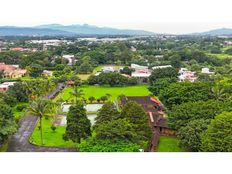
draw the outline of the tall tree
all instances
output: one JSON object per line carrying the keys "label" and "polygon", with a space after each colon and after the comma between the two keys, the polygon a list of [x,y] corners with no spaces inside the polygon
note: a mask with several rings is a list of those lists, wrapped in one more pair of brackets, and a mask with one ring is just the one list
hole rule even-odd
{"label": "tall tree", "polygon": [[150,140],[151,136],[151,129],[149,125],[149,121],[147,113],[143,110],[142,106],[133,101],[129,101],[122,109],[122,110],[121,114],[122,118],[126,118],[128,120],[133,124],[134,124],[134,128],[136,132],[136,133],[140,138],[141,141],[146,141]]}
{"label": "tall tree", "polygon": [[232,110],[232,102],[228,101],[229,102],[225,102],[214,100],[208,100],[206,101],[189,102],[178,105],[175,105],[169,113],[168,115],[169,125],[173,128],[177,130],[181,128],[181,127],[185,127],[190,121],[198,119],[203,119],[205,120],[210,119],[214,119],[215,116],[225,111],[231,112]]}
{"label": "tall tree", "polygon": [[205,132],[207,128],[209,123],[210,123],[210,120],[201,119],[197,119],[197,120],[190,121],[187,125],[187,126],[180,128],[178,132],[178,137],[180,140],[180,147],[181,145],[184,149],[188,149],[190,151],[194,151],[196,152],[201,151],[201,138],[204,133]]}
{"label": "tall tree", "polygon": [[94,127],[95,127],[105,122],[109,122],[113,120],[119,119],[120,118],[120,114],[117,109],[114,103],[112,102],[106,102],[99,111],[98,110],[97,116],[95,120],[96,121]]}
{"label": "tall tree", "polygon": [[213,98],[215,98],[217,100],[223,100],[221,101],[225,100],[226,96],[225,90],[224,90],[223,86],[218,83],[216,85],[211,88],[211,90]]}
{"label": "tall tree", "polygon": [[181,57],[177,54],[174,55],[170,57],[171,63],[171,65],[175,68],[180,68],[181,66]]}
{"label": "tall tree", "polygon": [[167,67],[169,68],[162,68],[154,69],[152,72],[151,76],[149,77],[150,83],[154,83],[157,80],[163,78],[177,78],[178,74],[178,70],[172,67]]}
{"label": "tall tree", "polygon": [[82,138],[86,138],[91,135],[91,129],[90,131],[91,125],[90,120],[87,118],[86,111],[82,102],[81,101],[77,101],[77,102],[75,105],[71,106],[67,115],[67,124],[66,131],[64,135],[64,139],[67,140],[72,140],[73,142],[80,143],[80,141]]}
{"label": "tall tree", "polygon": [[49,100],[43,99],[41,98],[36,99],[38,100],[32,101],[32,102],[29,107],[28,110],[29,111],[28,114],[30,114],[39,118],[40,126],[40,134],[41,142],[42,146],[44,144],[43,133],[43,128],[42,119],[45,117],[49,117],[52,112],[54,104],[53,106],[53,103]]}
{"label": "tall tree", "polygon": [[0,145],[6,141],[10,135],[11,135],[16,132],[17,128],[17,126],[14,120],[14,116],[12,110],[8,105],[4,104],[1,103],[0,106]]}
{"label": "tall tree", "polygon": [[113,120],[109,122],[103,123],[96,127],[95,132],[96,130],[96,138],[104,140],[104,139],[108,139],[115,142],[116,141],[122,140],[123,141],[128,141],[135,142],[137,138],[135,131],[132,124],[126,119],[116,119],[118,120]]}
{"label": "tall tree", "polygon": [[212,152],[232,152],[232,112],[225,112],[216,116],[214,120],[212,120],[208,128],[202,138],[202,149],[203,151]]}

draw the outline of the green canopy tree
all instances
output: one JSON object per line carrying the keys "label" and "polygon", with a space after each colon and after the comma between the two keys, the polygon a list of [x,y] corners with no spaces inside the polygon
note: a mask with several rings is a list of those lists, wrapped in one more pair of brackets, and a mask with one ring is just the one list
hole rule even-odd
{"label": "green canopy tree", "polygon": [[194,151],[196,152],[201,151],[201,138],[204,133],[205,132],[207,128],[209,123],[210,123],[210,120],[200,119],[196,119],[198,120],[193,120],[189,122],[186,126],[179,129],[178,133],[178,137],[180,140],[180,146],[184,148],[184,149],[188,149],[190,151]]}
{"label": "green canopy tree", "polygon": [[169,68],[162,68],[154,69],[152,72],[151,76],[149,77],[150,83],[154,83],[157,80],[163,78],[177,78],[178,74],[178,70],[172,67],[167,67]]}
{"label": "green canopy tree", "polygon": [[63,137],[65,141],[66,140],[72,140],[73,142],[80,143],[81,139],[84,138],[84,139],[91,135],[91,129],[90,131],[91,125],[90,120],[87,118],[86,111],[82,102],[80,101],[78,101],[75,105],[71,106],[67,115],[67,124],[66,131]]}
{"label": "green canopy tree", "polygon": [[96,130],[96,138],[104,140],[104,139],[108,139],[112,141],[117,141],[119,140],[135,142],[136,138],[137,139],[135,131],[132,124],[127,120],[125,119],[118,119],[116,120],[111,120],[113,121],[103,123],[96,127],[95,132]]}
{"label": "green canopy tree", "polygon": [[98,110],[97,117],[96,116],[95,120],[96,121],[94,127],[96,127],[101,124],[107,122],[108,122],[121,118],[120,114],[117,109],[114,103],[109,101],[105,103],[99,111]]}
{"label": "green canopy tree", "polygon": [[205,133],[202,137],[202,150],[208,152],[232,152],[232,112],[225,112],[216,116],[214,120],[212,120],[208,128]]}
{"label": "green canopy tree", "polygon": [[143,110],[142,106],[132,101],[130,101],[126,103],[126,105],[122,108],[121,117],[124,118],[125,118],[131,122],[134,126],[135,131],[136,133],[139,137],[141,141],[146,141],[150,140],[152,134],[151,129],[149,125],[149,121],[147,113]]}
{"label": "green canopy tree", "polygon": [[176,54],[170,57],[171,63],[171,65],[175,68],[180,68],[181,66],[181,59],[180,55]]}
{"label": "green canopy tree", "polygon": [[43,67],[41,65],[33,63],[33,64],[30,65],[30,69],[29,74],[31,77],[39,77],[43,71]]}
{"label": "green canopy tree", "polygon": [[94,138],[90,137],[86,140],[82,140],[80,144],[77,145],[78,148],[80,152],[138,152],[140,148],[140,147],[138,144],[130,142],[124,141],[121,140],[116,142],[112,142],[112,141],[107,139],[103,140],[101,140]]}
{"label": "green canopy tree", "polygon": [[192,101],[192,102],[201,100],[204,101],[205,101],[211,98],[211,87],[209,83],[197,82],[193,83],[189,82],[183,82],[179,83],[173,83],[171,84],[167,87],[160,91],[158,98],[159,96],[159,98],[166,107],[170,109],[173,105],[179,105],[179,104]]}
{"label": "green canopy tree", "polygon": [[232,111],[232,102],[228,101],[229,102],[225,102],[214,100],[210,100],[206,101],[189,102],[174,106],[171,111],[169,111],[168,121],[171,128],[178,130],[182,127],[185,127],[190,121],[198,119],[206,119],[204,120],[210,119],[214,119],[215,116],[223,112],[224,111]]}
{"label": "green canopy tree", "polygon": [[16,132],[17,128],[17,126],[14,120],[14,116],[12,110],[8,105],[1,103],[0,106],[0,145],[4,143],[8,138],[11,135]]}

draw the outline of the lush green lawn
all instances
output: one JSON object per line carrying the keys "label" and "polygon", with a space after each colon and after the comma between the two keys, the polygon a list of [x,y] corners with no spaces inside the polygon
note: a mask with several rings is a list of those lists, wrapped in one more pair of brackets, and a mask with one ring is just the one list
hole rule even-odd
{"label": "lush green lawn", "polygon": [[[119,95],[136,96],[146,96],[150,94],[150,93],[147,88],[149,86],[145,85],[141,85],[125,87],[118,87],[100,86],[91,86],[85,85],[87,86],[82,86],[78,89],[82,89],[84,93],[84,97],[87,99],[91,96],[95,97],[97,99],[107,94],[110,94],[111,96],[109,99],[113,101],[116,100]],[[61,98],[65,101],[67,100],[69,101],[73,99],[70,95],[70,92],[74,89],[71,87],[67,87],[69,88],[66,88],[57,96],[55,100],[57,100]]]}
{"label": "lush green lawn", "polygon": [[[52,120],[48,119],[49,120],[43,119],[43,130],[44,144],[45,142],[44,146],[48,146],[63,147],[75,147],[75,143],[74,143],[71,141],[64,141],[62,137],[65,132],[65,127],[63,126],[59,126],[54,132],[51,128],[51,121]],[[30,142],[37,145],[41,145],[40,132],[39,127],[38,129],[39,124],[37,124],[37,126],[34,131],[30,139]]]}
{"label": "lush green lawn", "polygon": [[178,144],[179,140],[177,138],[173,137],[161,136],[159,142],[157,149],[157,152],[184,152],[184,150],[179,147],[178,148]]}
{"label": "lush green lawn", "polygon": [[94,69],[92,74],[94,75],[97,71],[101,71],[101,69],[105,66],[100,65],[102,66],[98,66]]}

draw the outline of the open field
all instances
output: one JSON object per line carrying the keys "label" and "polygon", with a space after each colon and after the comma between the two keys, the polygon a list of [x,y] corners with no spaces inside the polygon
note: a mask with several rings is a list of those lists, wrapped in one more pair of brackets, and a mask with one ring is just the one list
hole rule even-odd
{"label": "open field", "polygon": [[211,53],[207,55],[214,56],[220,59],[224,59],[228,58],[232,59],[232,56],[227,54],[221,53],[223,54],[211,54]]}
{"label": "open field", "polygon": [[78,74],[77,76],[82,80],[87,80],[91,74]]}
{"label": "open field", "polygon": [[[58,126],[54,132],[51,128],[51,126],[52,124],[50,119],[43,119],[43,130],[44,144],[45,142],[44,146],[64,147],[75,147],[75,143],[74,143],[71,141],[64,141],[63,139],[63,135],[65,132],[65,127],[63,126]],[[37,145],[41,145],[40,132],[39,127],[38,129],[39,124],[40,123],[38,123],[30,139],[30,142]]]}
{"label": "open field", "polygon": [[184,150],[179,147],[178,148],[178,144],[179,140],[177,138],[173,137],[161,136],[159,142],[157,149],[157,152],[184,152]]}
{"label": "open field", "polygon": [[[95,72],[101,71],[101,69],[105,66],[111,66],[109,65],[100,65],[102,66],[97,66],[93,71],[91,74],[78,74],[77,76],[82,80],[87,80],[90,75],[93,75],[97,73]],[[120,66],[114,65],[112,66],[116,69],[119,69],[124,66]]]}
{"label": "open field", "polygon": [[[116,100],[119,95],[136,96],[146,96],[150,94],[150,93],[147,88],[149,86],[145,85],[141,85],[124,87],[118,87],[100,86],[91,86],[85,85],[87,86],[81,86],[79,89],[83,90],[84,95],[85,99],[87,99],[91,96],[95,97],[97,99],[107,94],[109,94],[111,95],[109,99],[109,100],[113,101]],[[67,87],[54,99],[57,100],[61,98],[65,101],[70,101],[73,99],[74,99],[70,94],[70,92],[74,89],[71,87]]]}

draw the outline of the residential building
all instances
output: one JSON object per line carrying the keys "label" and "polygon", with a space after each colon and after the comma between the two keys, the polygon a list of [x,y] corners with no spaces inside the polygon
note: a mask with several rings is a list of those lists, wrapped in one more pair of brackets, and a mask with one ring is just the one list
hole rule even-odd
{"label": "residential building", "polygon": [[16,82],[5,82],[1,84],[0,85],[0,92],[6,92],[9,88],[9,87],[14,85]]}
{"label": "residential building", "polygon": [[52,71],[44,70],[43,69],[42,75],[46,77],[52,76],[53,74],[53,72]]}
{"label": "residential building", "polygon": [[160,69],[173,67],[170,65],[163,65],[161,66],[156,66],[152,67],[153,71],[155,69]]}
{"label": "residential building", "polygon": [[139,79],[140,83],[146,83],[152,72],[153,71],[149,69],[148,66],[142,66],[135,64],[131,64],[131,68],[135,70],[131,73],[131,77],[135,77]]}
{"label": "residential building", "polygon": [[137,70],[148,70],[148,66],[143,66],[135,64],[131,64],[131,68]]}
{"label": "residential building", "polygon": [[166,116],[163,111],[164,109],[164,108],[161,102],[154,98],[149,96],[126,96],[121,98],[121,106],[123,106],[129,101],[133,101],[139,104],[143,107],[144,111],[146,112],[150,122],[150,125],[158,131],[159,131],[160,134],[167,135],[175,135],[175,131],[169,128],[167,124],[167,120]]}
{"label": "residential building", "polygon": [[4,73],[4,77],[7,78],[19,78],[24,76],[27,72],[27,70],[25,69],[20,69],[18,65],[8,65],[4,63],[0,63],[0,71],[3,71]]}
{"label": "residential building", "polygon": [[202,69],[201,73],[205,74],[209,74],[210,75],[215,74],[215,72],[211,72],[210,73],[209,68],[202,68]]}
{"label": "residential building", "polygon": [[73,55],[63,55],[62,57],[67,60],[68,60],[68,65],[70,66],[74,65],[75,61],[75,56]]}
{"label": "residential building", "polygon": [[104,73],[111,72],[115,72],[115,68],[114,70],[113,66],[105,66],[102,68],[102,72],[106,72]]}
{"label": "residential building", "polygon": [[196,72],[189,71],[187,68],[181,68],[179,71],[179,76],[178,76],[180,83],[182,81],[186,81],[195,82],[197,79]]}

